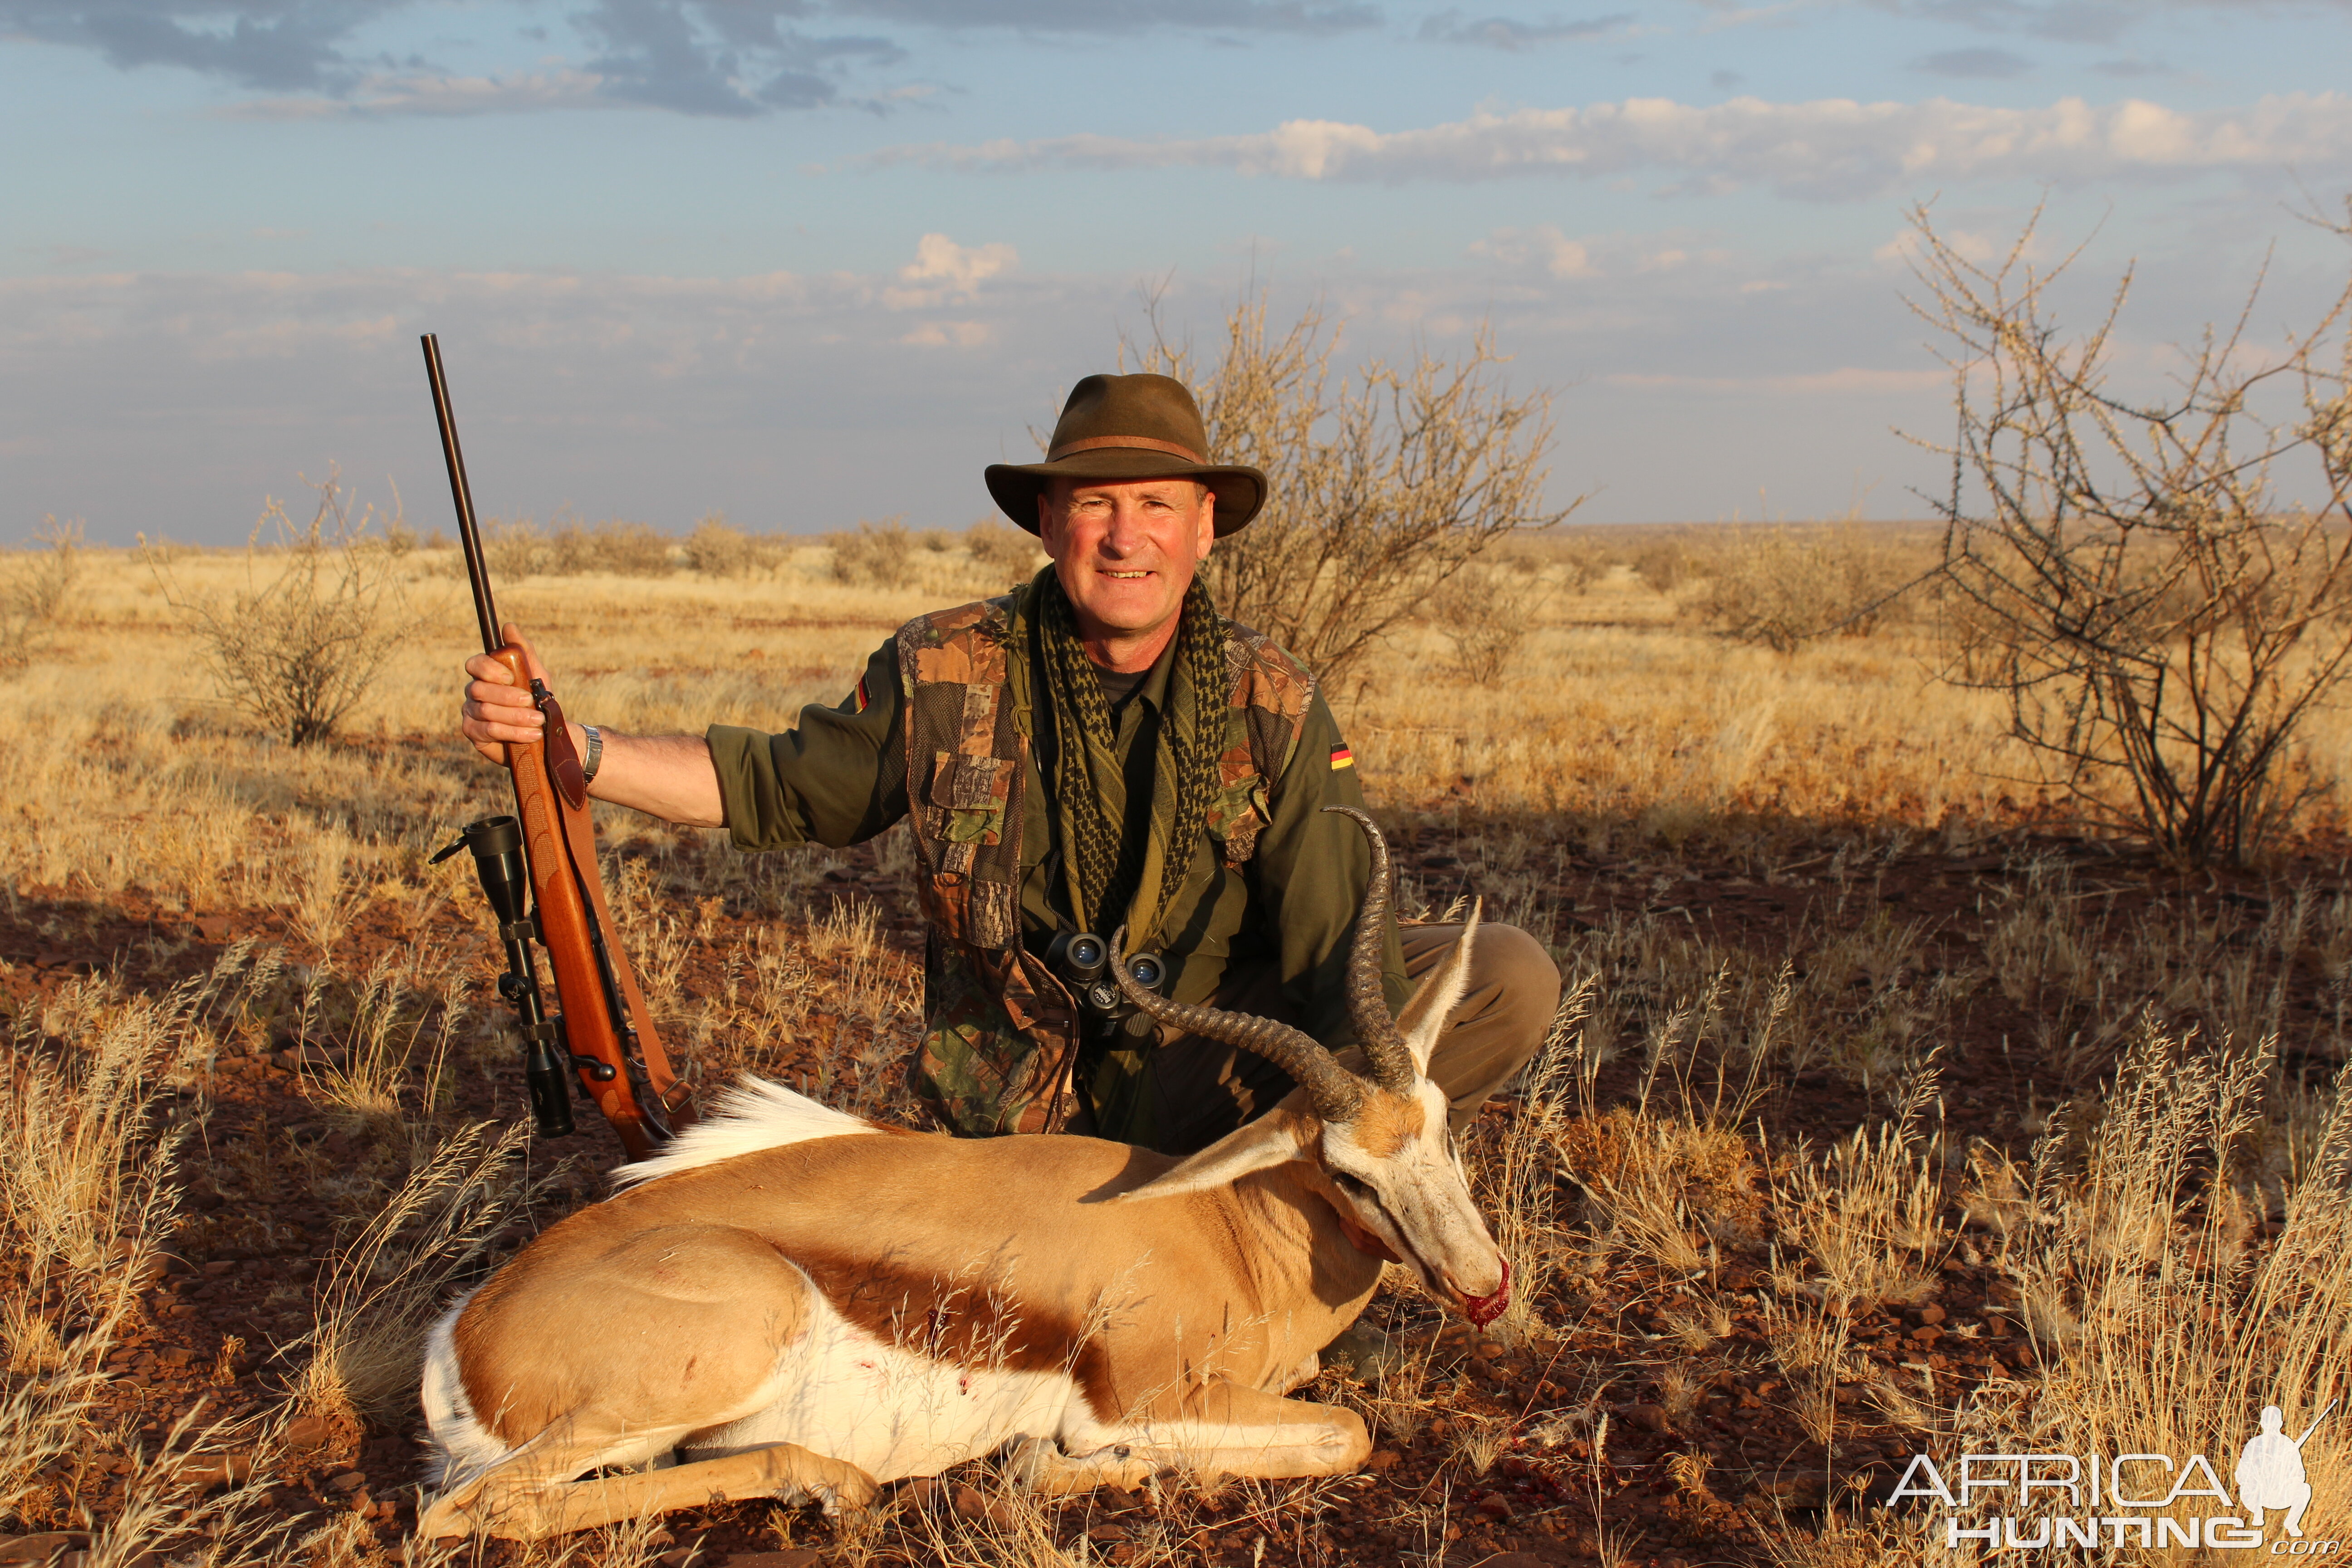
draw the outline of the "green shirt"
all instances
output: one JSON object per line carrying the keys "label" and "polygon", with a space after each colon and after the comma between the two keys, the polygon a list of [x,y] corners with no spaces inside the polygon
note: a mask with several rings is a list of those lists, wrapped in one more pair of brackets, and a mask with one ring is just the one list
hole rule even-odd
{"label": "green shirt", "polygon": [[[1335,720],[1318,690],[1272,791],[1271,816],[1248,862],[1234,869],[1206,850],[1194,854],[1164,921],[1171,994],[1182,1003],[1208,1002],[1232,968],[1277,965],[1284,995],[1301,1028],[1335,1049],[1356,1041],[1343,999],[1348,943],[1370,875],[1370,853],[1358,825],[1323,805],[1362,805],[1360,784]],[[839,847],[872,838],[907,816],[907,763],[896,640],[870,655],[856,691],[836,707],[807,706],[794,729],[776,735],[720,724],[707,731],[728,826],[738,847],[755,852],[811,841]],[[1055,931],[1072,929],[1059,868],[1058,816],[1048,790],[1052,726],[1033,717],[1022,836],[1021,897],[1024,944],[1041,955]],[[1118,713],[1117,743],[1132,809],[1112,815],[1144,832],[1156,739],[1173,659],[1165,656]],[[1384,943],[1384,988],[1391,1012],[1401,1009],[1409,991],[1393,917]],[[1021,679],[1013,689],[1024,696],[1040,683]]]}

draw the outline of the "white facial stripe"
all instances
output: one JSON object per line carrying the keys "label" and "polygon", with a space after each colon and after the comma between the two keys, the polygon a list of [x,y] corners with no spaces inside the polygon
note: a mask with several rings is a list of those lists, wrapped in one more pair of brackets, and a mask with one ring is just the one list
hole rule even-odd
{"label": "white facial stripe", "polygon": [[[1433,1290],[1446,1293],[1454,1272],[1495,1255],[1494,1245],[1469,1191],[1465,1173],[1449,1132],[1443,1093],[1425,1080],[1418,1087],[1424,1114],[1421,1133],[1386,1160],[1375,1158],[1356,1142],[1349,1128],[1326,1126],[1323,1140],[1324,1164],[1335,1190],[1360,1223],[1412,1267]],[[1442,1265],[1436,1259],[1450,1260],[1453,1270]]]}

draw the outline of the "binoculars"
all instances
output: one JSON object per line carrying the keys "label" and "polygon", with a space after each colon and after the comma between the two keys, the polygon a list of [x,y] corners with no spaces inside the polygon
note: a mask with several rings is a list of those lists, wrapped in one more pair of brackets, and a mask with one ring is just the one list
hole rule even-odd
{"label": "binoculars", "polygon": [[[1113,960],[1108,941],[1092,932],[1064,932],[1054,936],[1045,955],[1049,968],[1068,985],[1078,1005],[1082,1028],[1098,1038],[1122,1031],[1139,1035],[1149,1032],[1150,1022],[1122,993],[1111,970]],[[1126,975],[1140,989],[1159,994],[1166,984],[1168,969],[1165,960],[1155,952],[1132,953],[1125,962]]]}

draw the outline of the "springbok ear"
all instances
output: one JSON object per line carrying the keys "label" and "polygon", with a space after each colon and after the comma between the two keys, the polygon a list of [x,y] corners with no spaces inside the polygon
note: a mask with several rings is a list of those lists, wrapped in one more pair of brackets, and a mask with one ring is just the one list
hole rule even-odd
{"label": "springbok ear", "polygon": [[1481,901],[1474,903],[1459,940],[1436,969],[1425,975],[1398,1019],[1398,1026],[1419,1070],[1426,1074],[1433,1048],[1449,1016],[1465,994],[1471,949],[1480,920]]}
{"label": "springbok ear", "polygon": [[1278,1109],[1246,1124],[1156,1178],[1120,1195],[1115,1202],[1170,1196],[1225,1186],[1254,1172],[1270,1168],[1297,1159],[1318,1134],[1319,1122],[1286,1109]]}

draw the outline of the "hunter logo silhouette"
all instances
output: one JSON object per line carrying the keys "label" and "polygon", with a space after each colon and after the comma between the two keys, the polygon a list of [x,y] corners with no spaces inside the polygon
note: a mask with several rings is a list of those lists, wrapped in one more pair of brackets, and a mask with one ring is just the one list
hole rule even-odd
{"label": "hunter logo silhouette", "polygon": [[2267,1405],[2261,1411],[2259,1433],[2246,1441],[2234,1472],[2241,1506],[2246,1510],[2250,1526],[2261,1528],[2265,1509],[2285,1510],[2284,1527],[2289,1537],[2302,1538],[2301,1520],[2312,1499],[2312,1489],[2305,1474],[2300,1448],[2336,1404],[2333,1400],[2300,1436],[2289,1439],[2283,1431],[2284,1414],[2277,1405]]}

